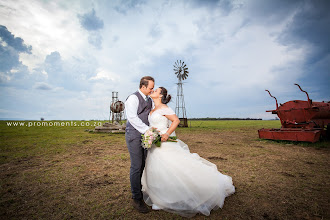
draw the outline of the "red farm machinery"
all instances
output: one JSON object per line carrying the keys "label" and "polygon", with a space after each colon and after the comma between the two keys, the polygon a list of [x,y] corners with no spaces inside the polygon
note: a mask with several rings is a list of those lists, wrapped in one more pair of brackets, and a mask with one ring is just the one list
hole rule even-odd
{"label": "red farm machinery", "polygon": [[298,84],[294,84],[297,85],[302,92],[306,93],[307,97],[307,101],[297,100],[289,101],[283,104],[278,105],[277,99],[267,90],[266,90],[272,98],[274,98],[276,102],[276,110],[270,110],[266,111],[277,115],[282,125],[280,129],[262,129],[258,130],[259,138],[264,139],[281,140],[298,141],[311,142],[313,143],[319,141],[320,137],[329,137],[330,123],[330,102],[313,102],[309,97],[308,93],[302,89]]}

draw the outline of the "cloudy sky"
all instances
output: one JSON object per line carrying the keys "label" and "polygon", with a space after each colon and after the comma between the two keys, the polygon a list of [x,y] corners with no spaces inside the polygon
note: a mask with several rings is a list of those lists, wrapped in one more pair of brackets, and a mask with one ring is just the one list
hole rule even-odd
{"label": "cloudy sky", "polygon": [[173,97],[170,106],[175,109],[176,85],[177,79],[172,67],[176,60],[182,60],[187,64],[190,74],[183,87],[188,117],[247,117],[269,119],[275,116],[264,111],[275,108],[275,102],[264,89],[270,90],[280,103],[295,99],[305,100],[306,96],[293,83],[299,83],[303,89],[307,90],[314,101],[330,101],[330,1],[326,0],[213,0],[172,0],[113,0],[109,1],[97,0],[60,0],[56,1],[40,0],[0,0],[0,118],[37,119],[43,117],[47,120],[75,120],[108,119],[112,91],[117,91],[121,101],[137,90],[140,78],[145,75],[152,75],[156,80],[156,86],[165,86]]}

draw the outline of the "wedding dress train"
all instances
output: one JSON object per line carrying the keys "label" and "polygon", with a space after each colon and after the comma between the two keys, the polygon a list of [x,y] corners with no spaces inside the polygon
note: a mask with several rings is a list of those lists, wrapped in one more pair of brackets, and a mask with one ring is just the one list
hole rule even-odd
{"label": "wedding dress train", "polygon": [[[185,217],[191,217],[199,213],[206,215],[210,215],[210,211],[214,209],[222,208],[226,197],[235,192],[231,177],[220,173],[217,169],[216,165],[202,158],[197,153],[190,153],[188,146],[180,140],[177,142],[162,142],[161,147],[153,146],[148,152],[145,168],[141,179],[142,185],[142,190],[145,202],[154,209],[161,209],[178,214]],[[150,126],[157,128],[161,134],[165,133],[170,125],[171,121],[167,119],[164,115],[176,114],[169,108],[155,110],[149,117]],[[175,136],[174,132],[170,136]]]}

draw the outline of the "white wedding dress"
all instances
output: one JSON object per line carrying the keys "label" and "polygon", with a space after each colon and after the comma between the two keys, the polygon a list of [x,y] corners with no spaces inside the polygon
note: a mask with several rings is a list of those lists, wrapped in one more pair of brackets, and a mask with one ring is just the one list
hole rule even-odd
{"label": "white wedding dress", "polygon": [[[210,211],[223,206],[225,198],[236,191],[231,177],[220,173],[217,169],[216,165],[202,158],[197,153],[190,153],[188,146],[183,142],[179,140],[176,142],[162,142],[161,147],[154,146],[148,150],[148,154],[146,159],[146,163],[141,180],[142,184],[142,190],[145,202],[154,209],[161,209],[178,214],[185,217],[191,217],[199,213],[206,215],[210,215]],[[163,115],[168,115],[175,114],[170,107],[154,111],[149,117],[150,126],[157,128],[161,134],[166,133],[171,122]],[[174,131],[170,136],[175,136]]]}

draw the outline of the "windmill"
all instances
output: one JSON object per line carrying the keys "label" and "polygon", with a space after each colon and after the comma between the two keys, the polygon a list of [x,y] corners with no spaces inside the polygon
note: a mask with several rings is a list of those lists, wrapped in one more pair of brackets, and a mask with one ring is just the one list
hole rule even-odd
{"label": "windmill", "polygon": [[188,76],[188,68],[186,64],[182,61],[177,60],[174,65],[174,69],[173,69],[176,75],[177,75],[178,81],[177,86],[178,84],[177,91],[176,106],[175,110],[176,114],[180,120],[180,127],[188,127],[187,117],[186,112],[184,100],[183,89],[183,83],[182,81],[186,79]]}

